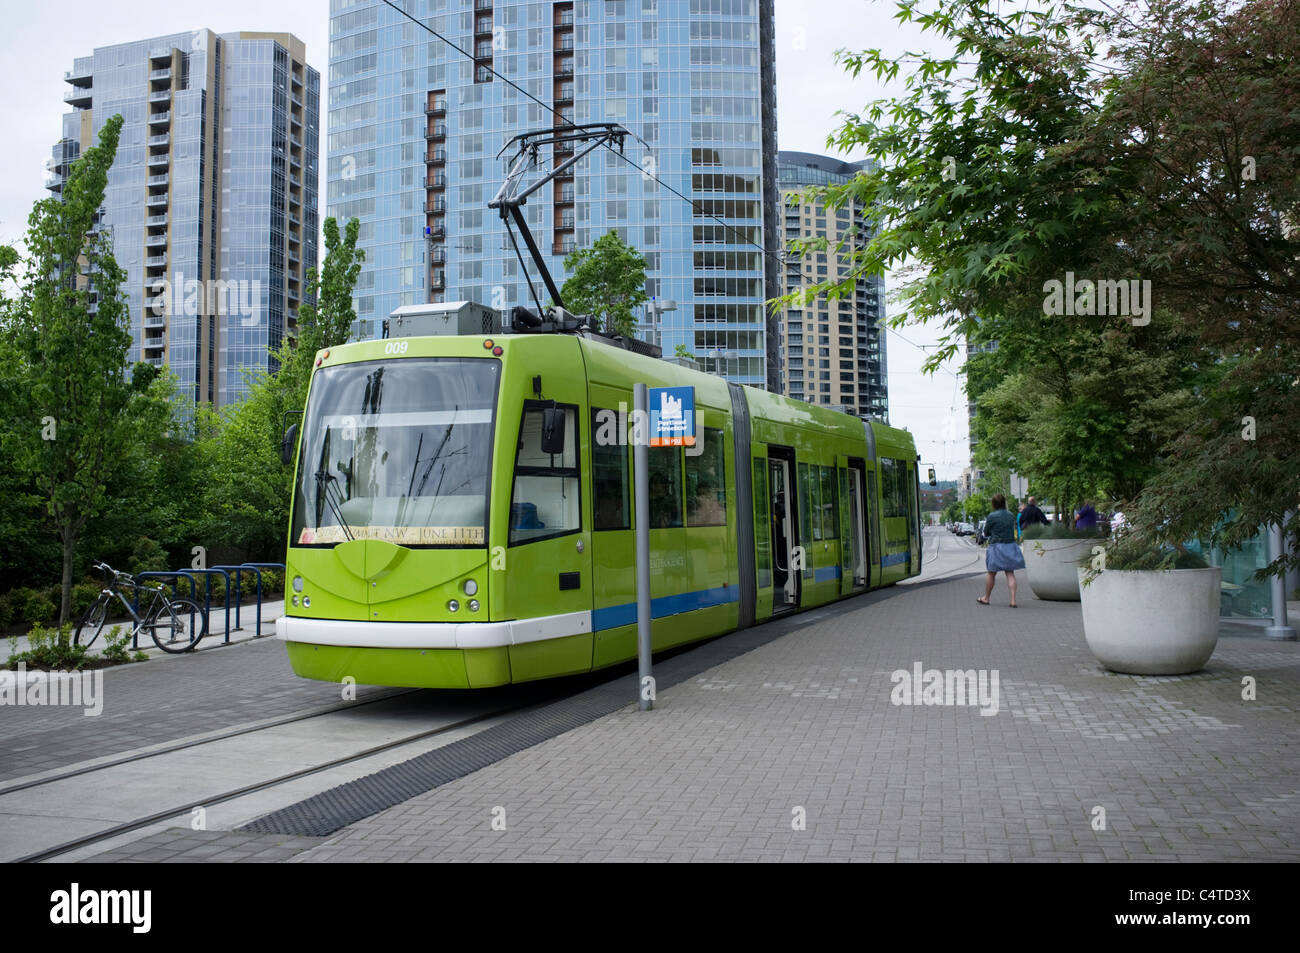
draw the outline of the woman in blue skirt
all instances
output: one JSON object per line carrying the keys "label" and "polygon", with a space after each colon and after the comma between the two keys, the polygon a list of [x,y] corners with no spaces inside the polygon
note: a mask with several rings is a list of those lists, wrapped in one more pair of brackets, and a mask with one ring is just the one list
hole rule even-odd
{"label": "woman in blue skirt", "polygon": [[1016,521],[1006,508],[1005,495],[997,494],[992,497],[993,510],[987,518],[985,524],[985,534],[989,540],[986,558],[987,580],[984,596],[976,599],[983,605],[990,605],[989,599],[994,588],[998,571],[1005,572],[1010,592],[1010,607],[1017,608],[1016,597],[1017,584],[1014,573],[1015,569],[1024,569],[1025,565],[1020,548],[1016,543]]}

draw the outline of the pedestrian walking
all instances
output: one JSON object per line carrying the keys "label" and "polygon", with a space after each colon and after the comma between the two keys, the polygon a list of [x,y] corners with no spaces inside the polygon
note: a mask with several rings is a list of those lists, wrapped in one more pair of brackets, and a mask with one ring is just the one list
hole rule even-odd
{"label": "pedestrian walking", "polygon": [[976,600],[983,605],[990,605],[990,597],[995,585],[998,571],[1005,572],[1010,593],[1010,607],[1017,607],[1016,595],[1017,587],[1014,570],[1026,568],[1020,548],[1015,541],[1016,528],[1015,519],[1006,508],[1005,496],[997,493],[992,499],[993,510],[986,519],[985,532],[989,539],[986,561],[987,578],[984,595]]}
{"label": "pedestrian walking", "polygon": [[1036,523],[1044,525],[1048,525],[1049,521],[1046,515],[1036,504],[1035,497],[1029,495],[1028,500],[1021,518],[1021,527],[1025,528]]}
{"label": "pedestrian walking", "polygon": [[1097,525],[1098,517],[1095,509],[1089,500],[1085,500],[1082,507],[1075,514],[1075,525],[1076,529],[1095,529]]}
{"label": "pedestrian walking", "polygon": [[1027,503],[1023,502],[1019,504],[1016,520],[1016,536],[1017,540],[1023,539],[1023,526],[1022,522]]}

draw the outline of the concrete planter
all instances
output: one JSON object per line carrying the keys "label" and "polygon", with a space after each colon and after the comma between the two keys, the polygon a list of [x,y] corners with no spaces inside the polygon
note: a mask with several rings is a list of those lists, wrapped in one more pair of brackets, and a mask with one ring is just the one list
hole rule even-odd
{"label": "concrete planter", "polygon": [[1035,596],[1040,600],[1063,601],[1080,601],[1080,589],[1077,571],[1080,560],[1091,552],[1092,546],[1104,544],[1105,540],[1101,538],[1083,538],[1079,539],[1049,539],[1027,540],[1021,544],[1028,582]]}
{"label": "concrete planter", "polygon": [[1212,655],[1218,638],[1221,568],[1161,571],[1103,571],[1088,586],[1083,585],[1084,568],[1077,569],[1085,636],[1091,651],[1106,668],[1121,673],[1148,675],[1188,674],[1202,669]]}

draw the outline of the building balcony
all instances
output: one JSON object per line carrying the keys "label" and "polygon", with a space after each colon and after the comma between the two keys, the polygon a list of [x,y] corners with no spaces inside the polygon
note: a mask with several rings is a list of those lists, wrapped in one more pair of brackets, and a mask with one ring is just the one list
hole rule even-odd
{"label": "building balcony", "polygon": [[299,255],[291,250],[287,254],[287,258],[290,263],[295,264],[300,264],[301,260]]}
{"label": "building balcony", "polygon": [[165,213],[158,215],[150,216],[146,218],[146,223],[148,227],[152,228],[166,225],[168,220],[168,215]]}
{"label": "building balcony", "polygon": [[426,116],[440,116],[445,115],[447,108],[447,103],[445,99],[437,99],[426,106]]}
{"label": "building balcony", "polygon": [[575,201],[575,191],[571,188],[566,188],[559,191],[556,197],[555,201],[557,205],[572,205]]}
{"label": "building balcony", "polygon": [[492,0],[475,0],[475,11],[492,11]]}
{"label": "building balcony", "polygon": [[143,362],[152,366],[161,368],[161,367],[165,366],[165,359],[162,357],[145,357]]}
{"label": "building balcony", "polygon": [[576,242],[569,240],[562,241],[556,240],[552,246],[552,255],[562,255],[566,256],[572,253],[576,250]]}
{"label": "building balcony", "polygon": [[432,149],[428,156],[427,162],[437,165],[445,164],[447,156],[446,149]]}
{"label": "building balcony", "polygon": [[302,126],[302,121],[300,117],[295,113],[291,111],[290,117],[292,125],[300,127]]}
{"label": "building balcony", "polygon": [[475,44],[475,59],[490,59],[493,55],[493,44],[489,41],[484,42],[479,42]]}
{"label": "building balcony", "polygon": [[571,104],[574,100],[574,86],[570,83],[565,83],[557,87],[554,93],[554,101],[557,106],[562,103]]}
{"label": "building balcony", "polygon": [[297,175],[291,174],[288,176],[291,187],[297,188],[301,187],[302,183],[300,178]]}
{"label": "building balcony", "polygon": [[293,167],[301,168],[302,164],[300,159],[292,153],[290,155],[290,165]]}
{"label": "building balcony", "polygon": [[296,302],[300,300],[300,295],[296,288],[295,289],[291,284],[287,290],[288,299]]}
{"label": "building balcony", "polygon": [[430,258],[431,263],[436,264],[444,264],[446,259],[445,249],[438,247],[431,249]]}
{"label": "building balcony", "polygon": [[301,139],[297,136],[291,133],[289,137],[289,140],[292,146],[299,148],[301,148],[303,143]]}
{"label": "building balcony", "polygon": [[166,327],[166,318],[161,315],[157,315],[150,313],[145,315],[142,322],[144,328],[149,329],[157,329]]}
{"label": "building balcony", "polygon": [[437,270],[432,273],[431,280],[431,287],[436,290],[442,290],[446,287],[445,274],[445,270]]}
{"label": "building balcony", "polygon": [[301,221],[298,215],[292,211],[288,213],[288,218],[290,222],[294,225],[300,225]]}
{"label": "building balcony", "polygon": [[171,71],[170,67],[164,67],[162,68],[154,69],[150,71],[149,76],[150,80],[162,80],[171,78]]}
{"label": "building balcony", "polygon": [[426,213],[430,214],[441,215],[446,213],[446,199],[438,198],[426,203],[425,209]]}
{"label": "building balcony", "polygon": [[148,96],[148,102],[152,103],[163,102],[168,102],[171,97],[171,89],[166,89],[153,92]]}
{"label": "building balcony", "polygon": [[44,178],[44,187],[49,190],[55,192],[60,192],[64,186],[65,182],[63,176],[57,173],[47,173]]}
{"label": "building balcony", "polygon": [[426,226],[426,238],[437,241],[444,239],[446,234],[444,225],[439,224]]}
{"label": "building balcony", "polygon": [[485,66],[478,66],[475,71],[475,83],[488,83],[492,82],[493,76],[491,69]]}
{"label": "building balcony", "polygon": [[151,113],[148,118],[149,125],[163,125],[169,123],[170,119],[170,111],[163,111],[161,112]]}
{"label": "building balcony", "polygon": [[145,258],[145,264],[147,268],[165,267],[167,262],[167,255],[156,255]]}
{"label": "building balcony", "polygon": [[436,123],[427,128],[426,133],[426,139],[432,141],[444,141],[447,136],[447,125],[440,123]]}
{"label": "building balcony", "polygon": [[570,231],[576,228],[575,217],[571,215],[557,217],[555,228],[558,230],[563,230]]}
{"label": "building balcony", "polygon": [[493,21],[491,16],[485,17],[478,17],[475,22],[475,33],[476,37],[486,35],[490,36],[493,32]]}
{"label": "building balcony", "polygon": [[573,27],[575,22],[574,13],[570,11],[558,13],[555,19],[555,24],[556,28]]}
{"label": "building balcony", "polygon": [[142,346],[144,350],[154,352],[164,352],[166,349],[166,335],[145,336],[142,342]]}
{"label": "building balcony", "polygon": [[447,179],[445,174],[435,174],[427,178],[426,184],[426,188],[440,190],[445,188],[447,183]]}
{"label": "building balcony", "polygon": [[295,93],[291,92],[290,97],[292,104],[300,108],[304,107],[304,103],[301,97]]}
{"label": "building balcony", "polygon": [[158,153],[160,154],[150,155],[147,160],[147,164],[151,167],[165,166],[169,165],[170,157],[168,153]]}
{"label": "building balcony", "polygon": [[64,77],[65,82],[77,85],[89,85],[93,79],[93,69],[89,66],[82,68],[77,67],[74,62],[74,68],[65,72]]}
{"label": "building balcony", "polygon": [[150,60],[166,60],[170,62],[174,48],[169,46],[161,46],[150,50],[149,55]]}
{"label": "building balcony", "polygon": [[168,131],[163,133],[152,135],[148,137],[148,146],[168,146],[170,142],[170,135]]}
{"label": "building balcony", "polygon": [[165,233],[160,235],[150,235],[146,237],[145,242],[146,247],[155,248],[166,247],[169,239]]}
{"label": "building balcony", "polygon": [[572,58],[566,58],[558,62],[555,67],[555,74],[558,76],[569,76],[574,74],[574,62]]}

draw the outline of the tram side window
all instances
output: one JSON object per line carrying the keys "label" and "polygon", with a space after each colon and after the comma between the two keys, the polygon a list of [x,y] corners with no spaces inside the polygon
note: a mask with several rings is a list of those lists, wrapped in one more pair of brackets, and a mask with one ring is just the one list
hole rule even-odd
{"label": "tram side window", "polygon": [[883,518],[905,517],[908,512],[906,479],[907,475],[906,462],[887,458],[881,458],[881,492],[883,512]]}
{"label": "tram side window", "polygon": [[543,454],[541,446],[544,407],[526,406],[521,421],[515,468],[515,477],[511,502],[509,542],[513,545],[575,532],[581,528],[581,508],[577,445],[576,408],[564,406],[565,438],[563,453]]}
{"label": "tram side window", "polygon": [[705,428],[702,438],[701,452],[695,456],[687,454],[685,458],[687,513],[687,523],[691,526],[726,526],[726,497],[724,435],[722,430]]}
{"label": "tram side window", "polygon": [[820,495],[822,534],[822,539],[835,539],[839,537],[839,526],[838,505],[835,484],[835,469],[831,467],[819,467],[820,475]]}
{"label": "tram side window", "polygon": [[[813,540],[814,527],[811,515],[814,510],[815,491],[809,476],[809,465],[801,462],[798,466],[799,531],[800,543],[807,552]],[[805,560],[806,571],[810,571],[810,560]]]}
{"label": "tram side window", "polygon": [[650,497],[649,502],[650,528],[669,528],[682,526],[682,510],[681,447],[652,447],[648,449]]}
{"label": "tram side window", "polygon": [[755,508],[755,531],[757,588],[765,588],[772,585],[771,568],[771,553],[769,539],[769,515],[771,504],[767,486],[767,458],[754,457],[753,462],[753,479]]}
{"label": "tram side window", "polygon": [[596,436],[592,446],[594,526],[595,530],[625,530],[631,527],[629,492],[628,446],[624,443],[614,442],[599,438],[602,431],[601,425],[614,415],[614,411],[593,409],[592,433]]}

